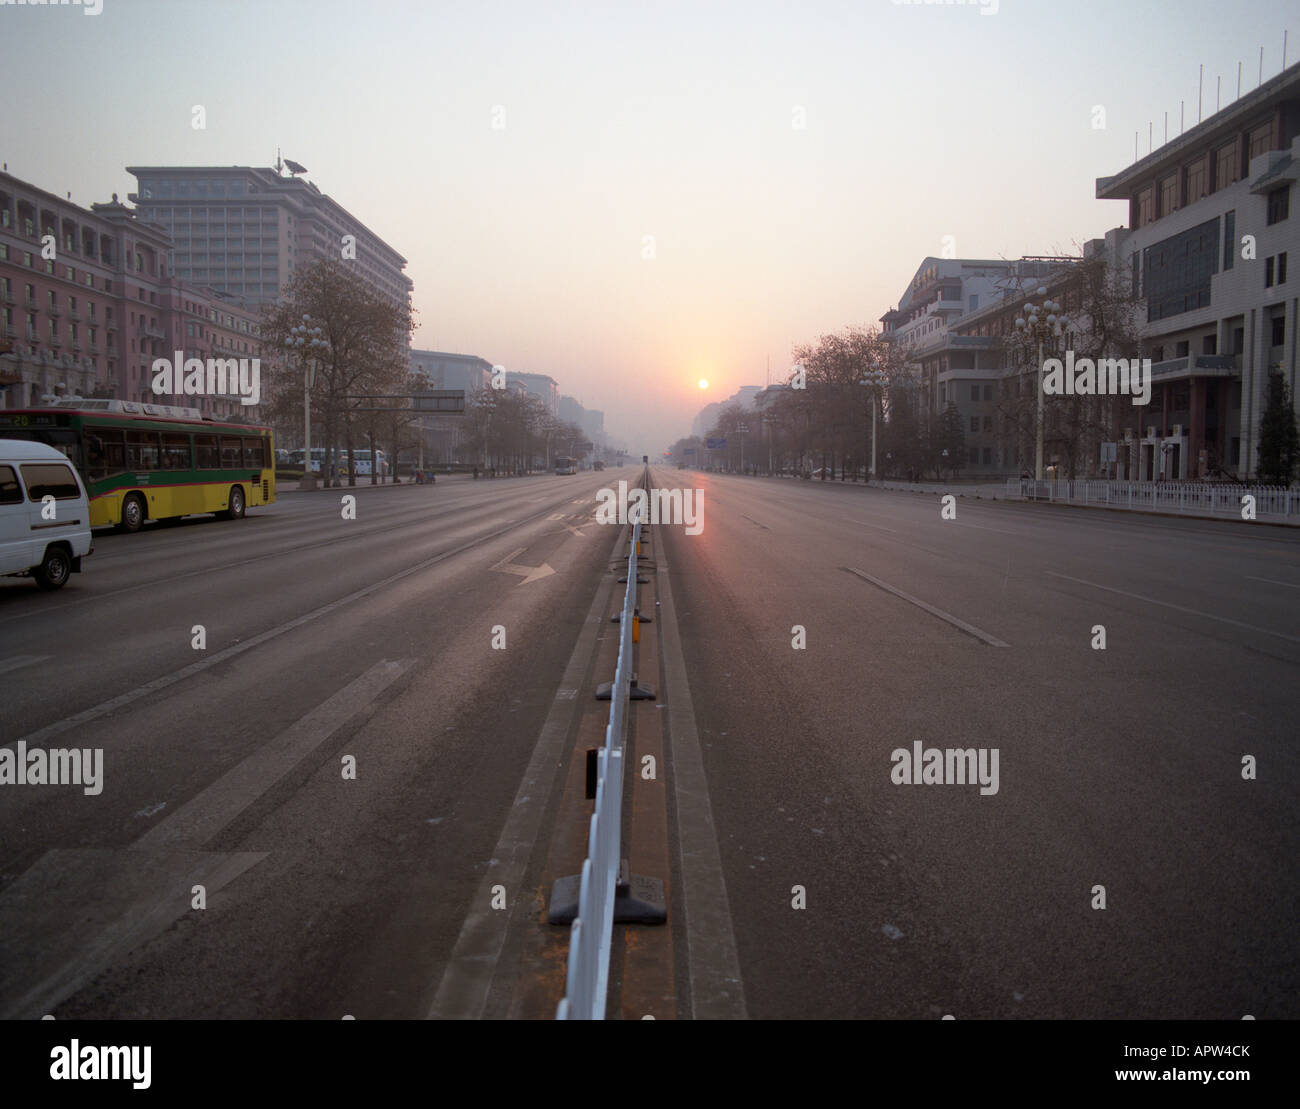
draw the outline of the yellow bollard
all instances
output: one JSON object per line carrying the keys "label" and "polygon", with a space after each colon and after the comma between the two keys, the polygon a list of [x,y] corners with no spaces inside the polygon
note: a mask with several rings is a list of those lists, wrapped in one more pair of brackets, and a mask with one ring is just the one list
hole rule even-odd
{"label": "yellow bollard", "polygon": [[634,611],[633,618],[633,636],[632,638],[634,643],[639,643],[639,629],[640,621],[639,614]]}

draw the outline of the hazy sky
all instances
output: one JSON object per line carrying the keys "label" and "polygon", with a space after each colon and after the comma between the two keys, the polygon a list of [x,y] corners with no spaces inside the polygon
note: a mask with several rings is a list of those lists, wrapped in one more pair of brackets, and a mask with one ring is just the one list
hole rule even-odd
{"label": "hazy sky", "polygon": [[[1,7],[0,157],[15,175],[84,205],[135,189],[126,164],[273,165],[277,148],[309,168],[308,178],[406,256],[420,322],[415,346],[478,354],[509,369],[550,373],[638,451],[660,450],[684,433],[702,404],[764,380],[769,355],[774,381],[789,367],[791,345],[849,325],[873,326],[947,234],[963,258],[1059,253],[1126,221],[1124,204],[1094,200],[1095,180],[1132,164],[1135,129],[1145,155],[1149,120],[1160,145],[1166,109],[1176,136],[1181,98],[1195,124],[1198,66],[1205,63],[1204,114],[1214,112],[1216,77],[1223,75],[1223,105],[1235,98],[1240,60],[1245,92],[1257,86],[1261,44],[1266,80],[1281,69],[1283,32],[1300,22],[1284,0],[1072,3],[999,0],[995,15],[973,6],[848,2],[438,3],[398,0],[106,0],[95,17],[76,7]],[[206,106],[207,130],[190,128],[192,105]],[[1094,105],[1105,106],[1106,129],[1092,127]]]}

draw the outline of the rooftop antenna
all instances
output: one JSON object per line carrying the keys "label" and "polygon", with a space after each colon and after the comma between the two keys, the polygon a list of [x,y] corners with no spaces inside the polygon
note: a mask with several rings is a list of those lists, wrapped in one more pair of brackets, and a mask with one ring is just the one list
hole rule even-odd
{"label": "rooftop antenna", "polygon": [[1202,102],[1204,67],[1202,62],[1199,68],[1198,87],[1198,125],[1202,120]]}
{"label": "rooftop antenna", "polygon": [[277,175],[282,175],[283,164],[282,164],[280,148],[277,147],[277,159],[275,167]]}
{"label": "rooftop antenna", "polygon": [[1216,114],[1220,110],[1221,102],[1221,75],[1216,77]]}
{"label": "rooftop antenna", "polygon": [[1259,86],[1262,86],[1262,77],[1264,54],[1264,48],[1261,44],[1260,50],[1259,71]]}
{"label": "rooftop antenna", "polygon": [[1240,98],[1241,92],[1242,70],[1242,62],[1239,60],[1238,67],[1237,96],[1237,98]]}

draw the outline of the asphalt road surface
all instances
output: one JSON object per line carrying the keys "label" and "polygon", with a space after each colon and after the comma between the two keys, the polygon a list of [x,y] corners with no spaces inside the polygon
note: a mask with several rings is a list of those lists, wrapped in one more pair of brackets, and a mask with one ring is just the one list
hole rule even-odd
{"label": "asphalt road surface", "polygon": [[[703,491],[703,531],[655,527],[657,625],[642,674],[658,673],[660,698],[635,707],[638,735],[663,718],[671,819],[630,836],[665,840],[675,1016],[726,1015],[703,996],[710,970],[739,968],[732,1012],[752,1017],[1293,1018],[1300,1014],[1299,914],[1300,533],[1275,527],[961,500],[946,520],[936,496],[650,468],[654,482]],[[556,975],[527,965],[546,927],[534,911],[554,840],[569,825],[566,749],[584,726],[562,712],[585,702],[611,651],[619,530],[594,522],[598,490],[641,475],[623,471],[356,489],[356,519],[344,519],[339,491],[288,494],[242,521],[196,519],[131,536],[101,535],[83,573],[54,595],[16,578],[0,581],[1,740],[8,746],[103,749],[102,789],[0,785],[0,1016],[340,1018],[544,1014],[505,997],[522,974]],[[478,899],[499,869],[514,903],[482,956],[472,953],[490,915]],[[944,751],[974,751],[966,783],[940,781],[968,764]],[[897,782],[915,747],[923,754],[912,783]]]}

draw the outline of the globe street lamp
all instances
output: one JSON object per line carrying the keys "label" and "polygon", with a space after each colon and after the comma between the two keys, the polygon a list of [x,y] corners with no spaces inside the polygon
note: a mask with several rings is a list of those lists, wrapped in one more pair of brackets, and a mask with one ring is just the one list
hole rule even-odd
{"label": "globe street lamp", "polygon": [[878,363],[872,363],[870,371],[866,373],[860,384],[870,387],[875,387],[876,392],[869,394],[869,401],[871,409],[871,458],[869,480],[876,475],[876,451],[877,405],[880,387],[887,383],[887,376]]}
{"label": "globe street lamp", "polygon": [[1025,303],[1023,315],[1015,319],[1014,326],[1017,333],[1037,343],[1038,357],[1036,420],[1035,480],[1043,480],[1044,403],[1043,382],[1043,344],[1050,336],[1054,350],[1068,323],[1061,304],[1046,298],[1047,288],[1040,285],[1035,294],[1043,299],[1041,304]]}
{"label": "globe street lamp", "polygon": [[285,341],[286,348],[297,353],[303,362],[304,376],[304,470],[301,489],[315,489],[315,475],[312,469],[310,409],[310,393],[313,386],[318,358],[323,357],[330,344],[322,336],[322,329],[318,326],[312,326],[310,314],[303,313],[301,324],[291,327]]}

